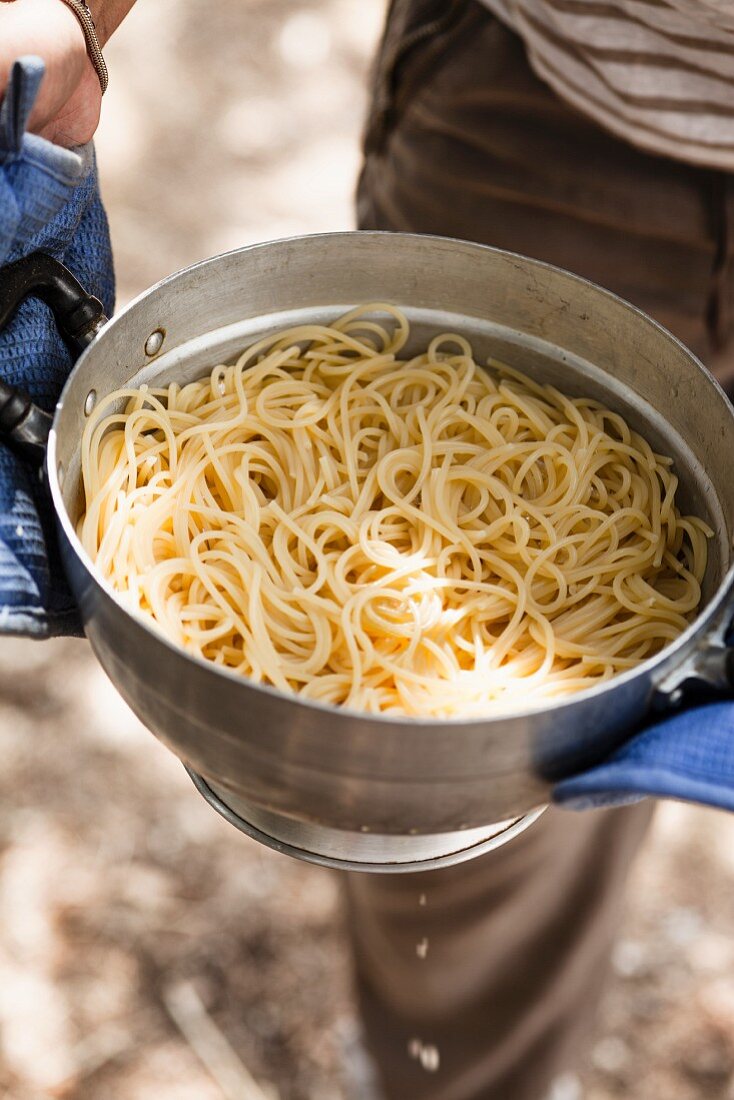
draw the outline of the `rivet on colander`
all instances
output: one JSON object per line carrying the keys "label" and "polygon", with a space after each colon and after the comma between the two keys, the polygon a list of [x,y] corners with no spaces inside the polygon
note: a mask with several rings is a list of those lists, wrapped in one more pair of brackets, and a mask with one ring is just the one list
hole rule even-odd
{"label": "rivet on colander", "polygon": [[155,329],[148,337],[144,345],[145,354],[149,357],[156,355],[161,349],[165,336],[165,330],[161,329]]}
{"label": "rivet on colander", "polygon": [[95,389],[91,389],[88,393],[84,405],[84,412],[86,416],[89,416],[94,408],[97,398],[97,393]]}

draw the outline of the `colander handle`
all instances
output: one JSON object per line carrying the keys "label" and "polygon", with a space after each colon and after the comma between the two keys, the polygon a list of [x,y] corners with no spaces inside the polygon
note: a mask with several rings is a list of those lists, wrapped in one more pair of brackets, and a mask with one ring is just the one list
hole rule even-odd
{"label": "colander handle", "polygon": [[[0,268],[0,332],[8,324],[24,300],[31,296],[41,299],[52,311],[61,334],[75,356],[90,343],[107,321],[102,303],[96,297],[89,295],[67,267],[50,255],[38,251]],[[0,439],[10,444],[28,460],[41,465],[53,418],[34,404],[30,396],[11,384],[0,379]]]}
{"label": "colander handle", "polygon": [[30,296],[38,297],[50,307],[60,332],[76,354],[88,345],[107,320],[101,301],[85,291],[81,284],[66,266],[49,254],[36,252],[0,268],[0,331],[6,326],[24,300]]}
{"label": "colander handle", "polygon": [[14,449],[30,462],[39,466],[43,463],[47,443],[53,420],[50,414],[36,406],[28,395],[21,390],[0,380],[0,439],[12,445]]}

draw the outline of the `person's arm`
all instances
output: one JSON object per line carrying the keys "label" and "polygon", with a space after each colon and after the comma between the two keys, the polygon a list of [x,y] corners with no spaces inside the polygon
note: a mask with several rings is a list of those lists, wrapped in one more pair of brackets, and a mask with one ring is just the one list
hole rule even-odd
{"label": "person's arm", "polygon": [[[20,56],[32,54],[41,57],[46,67],[46,74],[30,122],[31,131],[67,147],[83,144],[93,136],[99,120],[101,93],[98,77],[88,57],[82,28],[73,10],[60,0],[0,0],[0,99],[4,92],[12,64]],[[92,0],[90,6],[102,47],[133,5],[134,0]]]}

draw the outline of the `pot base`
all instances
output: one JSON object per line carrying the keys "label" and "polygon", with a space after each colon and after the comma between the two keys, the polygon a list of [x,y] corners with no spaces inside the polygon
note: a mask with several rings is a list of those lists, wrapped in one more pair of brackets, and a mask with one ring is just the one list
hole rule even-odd
{"label": "pot base", "polygon": [[226,820],[248,836],[277,851],[305,861],[340,870],[385,873],[401,873],[436,869],[465,861],[497,848],[521,833],[543,813],[546,807],[541,806],[517,818],[476,828],[431,835],[393,835],[346,831],[303,822],[260,808],[229,792],[215,789],[200,775],[187,767],[187,771],[197,789],[211,806]]}

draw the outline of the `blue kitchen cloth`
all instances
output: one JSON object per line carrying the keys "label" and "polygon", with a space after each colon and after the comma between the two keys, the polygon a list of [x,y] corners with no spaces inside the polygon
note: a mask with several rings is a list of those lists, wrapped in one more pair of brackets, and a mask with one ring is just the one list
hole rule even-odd
{"label": "blue kitchen cloth", "polygon": [[553,792],[554,803],[575,810],[623,804],[650,795],[700,803],[734,811],[734,702],[728,700],[699,706],[653,723],[622,746],[603,763],[557,783]]}
{"label": "blue kitchen cloth", "polygon": [[[109,316],[114,305],[114,280],[108,224],[100,199],[93,145],[66,150],[25,131],[44,73],[43,61],[35,57],[23,57],[14,64],[0,110],[0,266],[40,249],[65,263],[88,291],[101,299]],[[80,632],[79,617],[60,565],[49,495],[37,473],[0,442],[0,632],[41,637]],[[72,365],[72,356],[58,333],[49,308],[37,299],[28,299],[0,336],[0,376],[25,390],[44,410],[52,411]]]}

